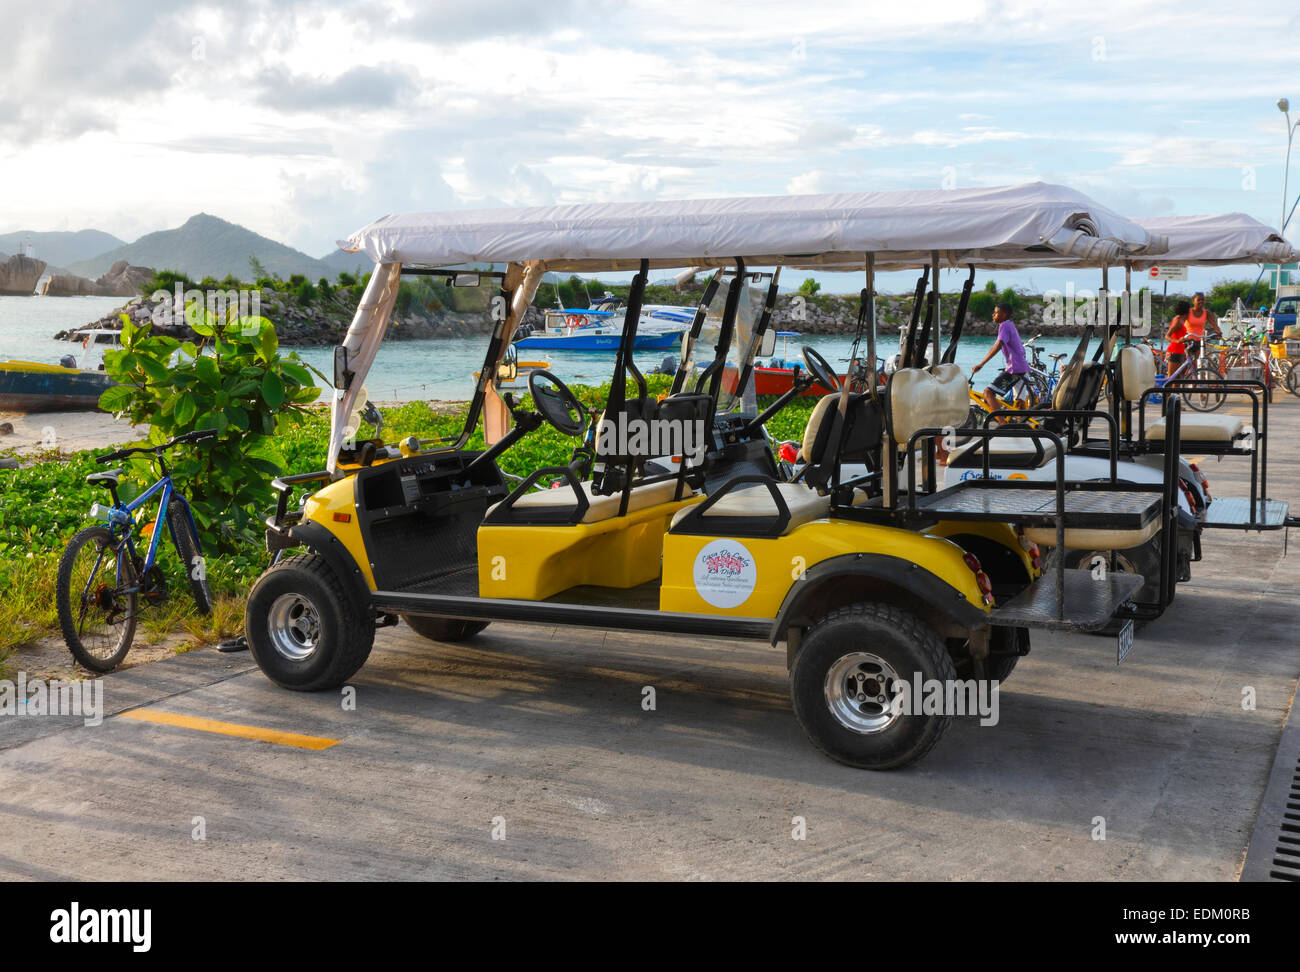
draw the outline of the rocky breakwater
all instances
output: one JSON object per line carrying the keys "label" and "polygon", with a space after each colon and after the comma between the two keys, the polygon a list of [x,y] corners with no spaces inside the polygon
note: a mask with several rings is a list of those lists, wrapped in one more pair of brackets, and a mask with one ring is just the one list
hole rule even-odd
{"label": "rocky breakwater", "polygon": [[[774,311],[774,324],[778,330],[815,334],[837,335],[854,334],[856,327],[859,298],[855,295],[807,295],[790,294],[779,296]],[[877,335],[893,335],[910,322],[913,302],[911,295],[878,295],[876,301]],[[1044,327],[1044,305],[1040,298],[1026,296],[1015,317],[1020,332],[1026,337]],[[997,331],[990,318],[980,319],[969,311],[962,332],[969,336],[993,336]],[[940,295],[940,324],[942,333],[947,334],[957,313],[958,295]],[[1053,333],[1060,334],[1082,333],[1079,329],[1054,326]]]}
{"label": "rocky breakwater", "polygon": [[[290,346],[334,345],[341,343],[356,311],[357,299],[340,292],[318,296],[304,305],[291,293],[265,288],[259,291],[215,292],[225,294],[238,293],[240,313],[257,313],[273,322],[280,344]],[[174,310],[175,298],[170,293],[166,299],[155,295],[139,296],[99,319],[77,328],[58,332],[54,337],[61,340],[81,341],[87,329],[120,329],[123,313],[137,326],[145,322],[153,322],[155,332],[194,342],[202,340]],[[402,340],[470,336],[489,333],[492,323],[483,313],[460,313],[440,308],[417,308],[407,313],[396,313],[386,336],[387,340]],[[228,296],[209,304],[218,308],[234,304],[236,299]],[[537,312],[536,322],[540,324],[542,316]]]}
{"label": "rocky breakwater", "polygon": [[109,271],[95,280],[69,274],[53,274],[42,283],[40,294],[44,296],[113,296],[132,297],[153,277],[154,271],[150,268],[130,266],[126,260],[115,262]]}
{"label": "rocky breakwater", "polygon": [[35,292],[36,286],[47,266],[46,262],[21,254],[15,254],[0,261],[0,295],[32,296]]}

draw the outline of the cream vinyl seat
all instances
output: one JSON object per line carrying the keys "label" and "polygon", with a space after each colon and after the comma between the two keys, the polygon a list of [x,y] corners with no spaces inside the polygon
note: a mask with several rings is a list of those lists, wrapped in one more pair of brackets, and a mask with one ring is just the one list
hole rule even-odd
{"label": "cream vinyl seat", "polygon": [[[578,501],[571,487],[565,483],[556,488],[532,491],[521,496],[513,503],[513,510],[520,510],[577,506]],[[677,479],[658,482],[633,486],[629,498],[627,512],[632,513],[653,506],[674,501]],[[592,481],[584,481],[581,485],[588,499],[589,507],[580,522],[592,524],[618,516],[622,497],[621,491],[608,496],[594,494]],[[488,511],[489,516],[500,504],[493,505]],[[692,495],[687,490],[682,498]]]}
{"label": "cream vinyl seat", "polygon": [[[829,516],[831,499],[821,495],[814,489],[801,483],[774,483],[775,487],[789,510],[789,521],[779,535],[784,536],[801,525]],[[734,490],[726,494],[706,511],[705,517],[772,517],[779,513],[768,488],[760,483],[748,487]],[[686,507],[673,516],[672,527],[694,508]]]}

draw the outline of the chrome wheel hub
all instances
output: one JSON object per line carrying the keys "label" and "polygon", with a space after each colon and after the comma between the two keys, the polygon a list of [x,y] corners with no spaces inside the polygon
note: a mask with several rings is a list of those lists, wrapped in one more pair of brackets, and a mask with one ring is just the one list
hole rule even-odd
{"label": "chrome wheel hub", "polygon": [[286,659],[297,662],[307,659],[316,651],[321,633],[320,617],[315,605],[309,600],[298,594],[283,594],[272,604],[268,617],[268,635],[275,650]]}
{"label": "chrome wheel hub", "polygon": [[824,695],[829,710],[840,724],[851,731],[866,734],[880,732],[894,723],[901,716],[893,711],[892,703],[899,690],[898,684],[901,680],[896,670],[882,658],[869,652],[851,652],[838,659],[828,671],[824,685]]}

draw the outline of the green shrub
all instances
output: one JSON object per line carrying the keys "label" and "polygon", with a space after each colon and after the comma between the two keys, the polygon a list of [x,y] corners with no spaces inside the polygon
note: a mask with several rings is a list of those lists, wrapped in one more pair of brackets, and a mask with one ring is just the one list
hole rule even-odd
{"label": "green shrub", "polygon": [[182,291],[189,289],[194,289],[198,286],[182,272],[166,269],[155,270],[151,279],[142,285],[141,293],[146,296],[151,295],[160,290],[170,293],[174,293],[176,284],[180,284]]}
{"label": "green shrub", "polygon": [[991,293],[986,290],[984,291],[972,293],[968,305],[968,313],[971,318],[978,320],[987,321],[992,319],[992,315],[997,299],[996,293]]}
{"label": "green shrub", "polygon": [[[99,406],[107,411],[125,413],[133,423],[149,423],[148,443],[159,444],[189,431],[214,429],[218,439],[177,450],[170,469],[193,506],[205,548],[232,550],[271,499],[270,480],[284,472],[284,461],[274,439],[290,417],[318,398],[318,388],[295,354],[280,356],[274,326],[261,317],[216,322],[194,302],[185,309],[191,328],[204,339],[201,346],[150,333],[151,325],[136,328],[124,317],[120,348],[105,353],[106,372],[120,384],[103,393]],[[130,464],[136,482],[149,482],[156,474],[150,462],[137,456]],[[138,495],[124,488],[124,496]]]}

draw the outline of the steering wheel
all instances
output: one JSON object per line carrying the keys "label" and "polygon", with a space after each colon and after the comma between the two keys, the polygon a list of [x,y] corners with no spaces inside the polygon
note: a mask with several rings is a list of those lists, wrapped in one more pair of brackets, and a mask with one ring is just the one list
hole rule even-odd
{"label": "steering wheel", "polygon": [[538,411],[557,431],[569,436],[581,435],[586,428],[588,415],[586,408],[566,385],[548,371],[539,370],[530,373],[528,381],[530,394]]}
{"label": "steering wheel", "polygon": [[841,386],[840,380],[824,357],[810,346],[803,346],[802,355],[809,371],[814,378],[817,384],[833,392],[839,391]]}

